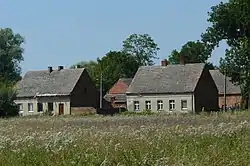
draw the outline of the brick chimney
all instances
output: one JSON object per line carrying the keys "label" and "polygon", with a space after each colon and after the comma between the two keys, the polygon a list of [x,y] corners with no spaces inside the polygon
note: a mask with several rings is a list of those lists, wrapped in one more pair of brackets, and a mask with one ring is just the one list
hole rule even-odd
{"label": "brick chimney", "polygon": [[164,58],[161,62],[161,66],[167,66],[168,65],[168,61],[165,59]]}
{"label": "brick chimney", "polygon": [[53,70],[51,66],[48,66],[48,71],[50,74]]}
{"label": "brick chimney", "polygon": [[64,67],[62,66],[58,66],[58,71],[62,70]]}
{"label": "brick chimney", "polygon": [[187,57],[185,55],[181,54],[180,57],[180,63],[181,65],[185,65],[187,62]]}

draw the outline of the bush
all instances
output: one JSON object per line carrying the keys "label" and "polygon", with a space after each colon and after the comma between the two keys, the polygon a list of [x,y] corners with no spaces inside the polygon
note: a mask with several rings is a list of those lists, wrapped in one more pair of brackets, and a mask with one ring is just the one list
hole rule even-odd
{"label": "bush", "polygon": [[12,86],[7,85],[2,83],[0,83],[0,117],[9,117],[18,115],[19,110],[17,105],[14,102],[15,97],[16,99],[16,95],[15,91]]}
{"label": "bush", "polygon": [[158,113],[153,112],[150,110],[144,110],[142,111],[137,112],[135,111],[129,111],[121,112],[120,115],[131,116],[140,115],[145,116],[150,115],[154,115]]}

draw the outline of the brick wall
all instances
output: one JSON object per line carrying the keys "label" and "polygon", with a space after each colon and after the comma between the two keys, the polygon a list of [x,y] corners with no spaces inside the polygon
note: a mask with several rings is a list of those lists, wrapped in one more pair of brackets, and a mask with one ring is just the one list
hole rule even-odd
{"label": "brick wall", "polygon": [[92,107],[72,107],[71,110],[71,115],[79,115],[88,114],[92,114],[96,113],[96,109]]}
{"label": "brick wall", "polygon": [[[236,95],[238,94],[234,95],[227,95],[226,100],[227,107],[228,106],[235,106],[235,104],[240,104],[241,102],[241,96],[240,94]],[[219,98],[219,106],[221,109],[223,104],[224,106],[224,95],[220,95]]]}
{"label": "brick wall", "polygon": [[120,108],[121,107],[126,108],[127,106],[126,107],[126,102],[124,103],[118,103],[112,102],[111,104],[113,108]]}

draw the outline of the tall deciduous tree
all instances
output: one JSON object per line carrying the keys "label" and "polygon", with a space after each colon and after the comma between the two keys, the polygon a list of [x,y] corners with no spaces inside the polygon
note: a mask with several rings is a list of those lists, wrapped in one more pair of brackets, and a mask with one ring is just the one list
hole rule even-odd
{"label": "tall deciduous tree", "polygon": [[18,111],[18,109],[15,103],[14,104],[14,100],[16,96],[15,91],[13,87],[17,81],[21,79],[20,73],[21,73],[20,63],[23,59],[22,55],[24,50],[21,46],[24,41],[24,39],[21,35],[17,34],[14,33],[11,28],[8,28],[4,29],[0,29],[0,116],[10,116],[17,115]]}
{"label": "tall deciduous tree", "polygon": [[214,69],[214,67],[212,63],[208,62],[208,58],[210,58],[210,55],[205,46],[206,45],[199,41],[190,41],[183,45],[180,51],[174,50],[171,53],[169,57],[169,62],[172,64],[179,64],[180,60],[180,55],[184,55],[185,56],[187,61],[186,63],[207,63],[210,69]]}
{"label": "tall deciduous tree", "polygon": [[220,41],[225,40],[229,46],[229,48],[226,52],[225,58],[220,60],[222,72],[226,71],[226,74],[231,77],[233,82],[241,86],[242,88],[243,99],[247,100],[250,93],[250,57],[250,39],[249,41],[250,33],[250,0],[231,0],[225,3],[221,2],[221,3],[211,8],[211,12],[209,12],[209,16],[208,20],[212,25],[207,29],[206,33],[202,34],[203,41],[209,49],[210,52],[216,47],[218,46]]}
{"label": "tall deciduous tree", "polygon": [[82,61],[75,64],[70,67],[71,68],[77,68],[75,67],[86,68],[88,72],[88,73],[90,76],[92,80],[95,84],[97,86],[99,86],[99,84],[97,80],[98,79],[97,76],[99,71],[98,70],[98,63],[95,61],[91,60],[89,61]]}
{"label": "tall deciduous tree", "polygon": [[131,78],[133,77],[137,70],[139,66],[138,62],[137,62],[135,57],[120,51],[111,51],[101,58],[97,58],[97,61],[81,62],[74,65],[72,67],[73,69],[76,65],[80,65],[78,66],[86,68],[97,88],[101,87],[100,86],[100,81],[101,75],[102,73],[103,81],[103,90],[105,91],[109,90],[118,79],[122,77]]}
{"label": "tall deciduous tree", "polygon": [[158,58],[157,53],[159,50],[158,46],[157,45],[152,38],[152,37],[147,34],[132,34],[124,41],[123,42],[123,52],[126,52],[124,53],[129,54],[135,56],[137,61],[138,62],[140,66],[151,65],[155,64],[154,63],[153,60]]}
{"label": "tall deciduous tree", "polygon": [[20,67],[20,62],[24,60],[22,55],[24,50],[21,46],[24,42],[24,38],[19,34],[15,34],[10,28],[5,28],[7,29],[0,29],[0,79],[3,81],[14,83],[20,79],[21,68]]}
{"label": "tall deciduous tree", "polygon": [[118,79],[123,77],[128,78],[132,78],[136,72],[139,66],[139,63],[137,62],[135,57],[130,55],[123,52],[117,51],[110,51],[105,56],[100,59],[98,57],[98,72],[98,77],[99,79],[102,73],[103,77],[103,87],[105,91],[109,90]]}

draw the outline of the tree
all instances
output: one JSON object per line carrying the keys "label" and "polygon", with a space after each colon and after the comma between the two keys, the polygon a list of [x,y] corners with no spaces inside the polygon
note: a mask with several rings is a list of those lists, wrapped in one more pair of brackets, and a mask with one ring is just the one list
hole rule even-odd
{"label": "tree", "polygon": [[207,21],[211,23],[211,26],[207,28],[206,33],[202,34],[202,40],[206,45],[206,46],[211,53],[214,48],[219,46],[220,41],[225,40],[230,48],[226,50],[225,58],[220,60],[220,66],[222,72],[226,71],[226,74],[231,77],[232,81],[236,84],[241,86],[242,88],[243,99],[248,100],[250,89],[250,72],[249,68],[250,64],[250,39],[249,41],[250,33],[250,0],[231,0],[225,3],[222,2],[218,5],[211,7],[212,11],[208,13],[209,17]]}
{"label": "tree", "polygon": [[18,115],[18,108],[16,104],[14,102],[14,98],[15,100],[16,96],[15,90],[14,90],[12,85],[8,85],[0,82],[0,117],[7,117],[14,116]]}
{"label": "tree", "polygon": [[153,60],[158,58],[157,53],[159,50],[158,46],[157,45],[151,37],[147,34],[132,34],[124,41],[123,42],[123,52],[126,52],[124,53],[129,54],[136,57],[136,59],[140,66],[152,65],[154,64]]}
{"label": "tree", "polygon": [[14,32],[9,28],[5,28],[7,29],[0,29],[0,77],[1,81],[6,81],[10,83],[14,83],[19,80],[21,79],[20,74],[21,73],[20,62],[24,60],[22,55],[24,50],[21,46],[24,42],[24,38],[19,34],[14,34]]}
{"label": "tree", "polygon": [[170,56],[169,57],[169,62],[172,64],[179,64],[180,60],[180,55],[184,55],[187,59],[187,62],[185,63],[206,63],[209,67],[210,69],[214,69],[215,67],[213,64],[207,61],[210,56],[210,55],[205,46],[206,45],[199,41],[190,41],[183,45],[179,53],[177,50],[173,50]]}
{"label": "tree", "polygon": [[6,28],[4,29],[0,29],[0,116],[13,116],[18,114],[18,108],[14,101],[16,94],[14,89],[14,85],[21,79],[20,73],[21,74],[20,62],[23,61],[23,56],[22,56],[24,49],[20,46],[24,43],[24,39],[21,35],[17,34],[13,34],[15,33],[10,28]]}
{"label": "tree", "polygon": [[97,88],[100,88],[100,83],[101,73],[103,76],[103,82],[102,80],[103,86],[103,90],[105,91],[109,90],[118,79],[124,77],[128,78],[132,78],[136,72],[139,66],[138,62],[137,62],[135,57],[120,51],[111,51],[101,58],[97,58],[97,62],[93,61],[85,62],[80,62],[72,66],[71,68],[73,68],[77,65],[79,65],[79,67],[85,67],[90,75]]}
{"label": "tree", "polygon": [[99,86],[99,84],[97,76],[99,71],[97,70],[98,68],[98,63],[96,61],[92,61],[92,60],[90,61],[82,61],[71,66],[70,68],[77,68],[75,67],[82,68],[86,68],[86,69],[92,80],[95,84],[97,86]]}
{"label": "tree", "polygon": [[105,91],[109,90],[118,79],[123,77],[127,78],[131,78],[134,77],[135,74],[138,69],[139,65],[135,57],[120,51],[110,51],[105,56],[100,59],[99,58],[97,59],[98,65],[98,73],[97,78],[100,78],[102,73],[103,77],[103,87],[104,91]]}

